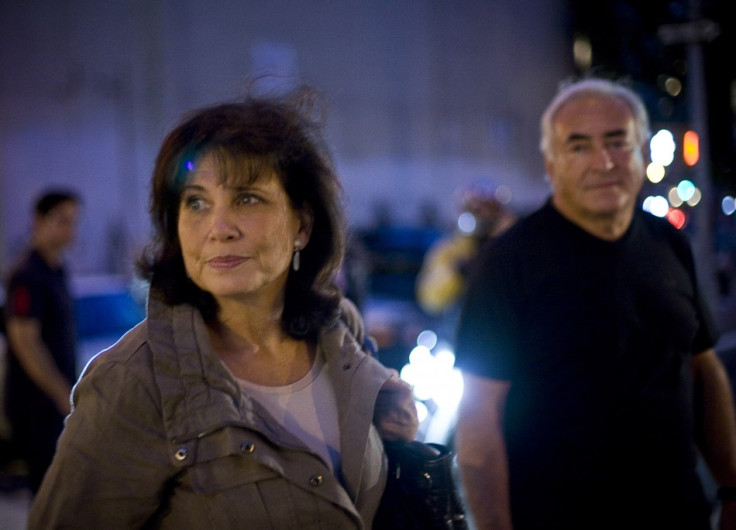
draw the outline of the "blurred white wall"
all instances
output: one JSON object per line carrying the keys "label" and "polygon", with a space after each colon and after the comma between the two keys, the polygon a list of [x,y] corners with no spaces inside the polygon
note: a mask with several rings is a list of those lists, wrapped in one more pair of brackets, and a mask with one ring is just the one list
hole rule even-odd
{"label": "blurred white wall", "polygon": [[28,233],[30,202],[48,184],[72,185],[81,191],[85,202],[80,239],[69,257],[76,272],[127,272],[133,257],[148,237],[148,181],[159,142],[185,109],[239,96],[249,75],[267,72],[297,77],[323,90],[329,102],[328,133],[349,200],[349,218],[355,227],[370,225],[377,210],[387,211],[400,224],[419,224],[423,208],[430,208],[441,222],[449,222],[454,214],[452,191],[460,184],[483,176],[508,185],[513,193],[512,206],[525,211],[539,204],[547,193],[542,164],[537,148],[539,115],[560,81],[572,72],[564,26],[565,0],[361,0],[129,0],[121,3],[86,0],[11,0],[0,5],[0,271],[22,246]]}

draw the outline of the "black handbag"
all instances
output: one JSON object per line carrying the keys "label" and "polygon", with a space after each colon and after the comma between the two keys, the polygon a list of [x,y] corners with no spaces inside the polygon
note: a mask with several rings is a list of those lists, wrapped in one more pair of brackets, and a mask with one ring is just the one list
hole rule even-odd
{"label": "black handbag", "polygon": [[386,486],[373,525],[373,530],[467,530],[468,526],[463,505],[458,492],[453,471],[454,453],[446,446],[432,443],[393,441],[383,441],[389,464],[389,473]]}

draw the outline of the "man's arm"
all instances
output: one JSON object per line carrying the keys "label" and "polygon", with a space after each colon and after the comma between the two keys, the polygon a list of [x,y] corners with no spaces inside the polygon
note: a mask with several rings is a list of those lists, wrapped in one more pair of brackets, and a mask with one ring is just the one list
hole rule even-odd
{"label": "man's arm", "polygon": [[28,318],[10,317],[7,323],[7,330],[8,340],[19,362],[32,381],[45,393],[49,396],[63,415],[69,414],[71,407],[70,400],[71,386],[59,370],[41,337],[40,324],[36,319]]}
{"label": "man's arm", "polygon": [[506,448],[503,435],[503,419],[505,403],[510,386],[509,382],[492,380],[464,373],[464,391],[459,413],[456,435],[458,462],[465,494],[472,517],[478,530],[510,530],[511,526],[508,479],[508,466]]}
{"label": "man's arm", "polygon": [[[733,397],[730,382],[724,367],[713,350],[710,349],[693,357],[692,369],[696,398],[697,442],[703,456],[713,476],[719,485],[736,489],[736,418],[734,414]],[[723,503],[721,515],[721,528],[736,528],[736,501],[731,500]]]}

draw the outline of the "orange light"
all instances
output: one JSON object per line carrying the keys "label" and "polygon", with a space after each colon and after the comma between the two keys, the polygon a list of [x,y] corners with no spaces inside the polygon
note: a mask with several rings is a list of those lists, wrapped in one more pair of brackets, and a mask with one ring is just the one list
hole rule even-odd
{"label": "orange light", "polygon": [[696,132],[692,131],[688,131],[684,134],[683,145],[683,159],[688,166],[693,166],[699,161],[699,138]]}

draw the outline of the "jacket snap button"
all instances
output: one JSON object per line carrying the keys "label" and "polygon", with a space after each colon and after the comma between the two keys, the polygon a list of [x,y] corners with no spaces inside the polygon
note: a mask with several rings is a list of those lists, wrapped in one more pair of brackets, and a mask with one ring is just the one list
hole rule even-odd
{"label": "jacket snap button", "polygon": [[242,442],[240,446],[240,452],[246,454],[253,453],[255,449],[255,444],[251,442]]}
{"label": "jacket snap button", "polygon": [[311,486],[317,487],[321,485],[322,485],[324,479],[322,475],[320,474],[315,474],[310,477],[309,482]]}
{"label": "jacket snap button", "polygon": [[185,460],[188,456],[188,451],[186,447],[180,447],[176,452],[174,456],[175,456],[176,460],[181,461]]}

